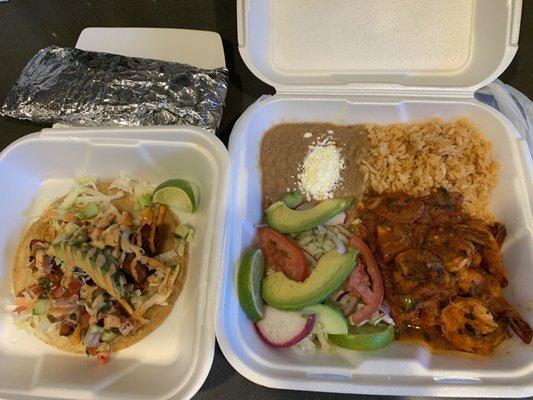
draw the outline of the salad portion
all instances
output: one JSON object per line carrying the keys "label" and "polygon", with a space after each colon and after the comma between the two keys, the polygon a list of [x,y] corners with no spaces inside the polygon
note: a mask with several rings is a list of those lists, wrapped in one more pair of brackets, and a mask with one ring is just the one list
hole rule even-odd
{"label": "salad portion", "polygon": [[282,200],[274,203],[265,210],[265,223],[257,227],[257,246],[247,251],[242,258],[238,274],[238,290],[240,305],[248,317],[254,324],[259,336],[269,345],[282,348],[289,347],[298,350],[328,349],[331,344],[353,350],[376,350],[389,344],[394,338],[394,323],[389,314],[390,309],[384,299],[384,285],[379,268],[370,249],[350,228],[353,222],[347,211],[354,199],[350,196],[328,199],[315,204],[304,202],[304,197],[298,193],[291,193]]}

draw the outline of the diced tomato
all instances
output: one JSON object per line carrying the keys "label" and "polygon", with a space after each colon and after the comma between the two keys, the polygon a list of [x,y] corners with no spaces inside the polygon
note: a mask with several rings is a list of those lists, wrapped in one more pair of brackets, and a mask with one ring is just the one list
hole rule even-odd
{"label": "diced tomato", "polygon": [[83,282],[81,280],[73,276],[70,280],[68,284],[68,289],[71,293],[75,294],[79,293],[81,286],[82,288]]}
{"label": "diced tomato", "polygon": [[349,276],[347,285],[350,292],[360,298],[364,302],[365,306],[355,311],[352,315],[353,323],[358,324],[368,319],[377,311],[383,300],[384,294],[384,288],[381,273],[373,255],[368,246],[356,236],[352,236],[349,242],[350,246],[356,249],[360,252],[360,262]]}
{"label": "diced tomato", "polygon": [[83,329],[84,329],[88,328],[90,324],[89,325],[90,314],[86,311],[82,311],[79,318],[79,323]]}
{"label": "diced tomato", "polygon": [[44,291],[44,287],[38,284],[35,284],[27,288],[27,292],[33,297],[37,297],[40,293]]}
{"label": "diced tomato", "polygon": [[66,289],[61,286],[57,286],[50,292],[51,298],[56,299],[63,297],[66,292]]}
{"label": "diced tomato", "polygon": [[281,271],[290,279],[297,281],[304,281],[308,276],[308,264],[305,255],[295,242],[286,236],[274,229],[263,227],[258,230],[260,246],[265,253],[268,263],[276,270]]}
{"label": "diced tomato", "polygon": [[104,351],[98,351],[97,354],[98,361],[99,365],[105,365],[109,361],[110,351],[106,350]]}

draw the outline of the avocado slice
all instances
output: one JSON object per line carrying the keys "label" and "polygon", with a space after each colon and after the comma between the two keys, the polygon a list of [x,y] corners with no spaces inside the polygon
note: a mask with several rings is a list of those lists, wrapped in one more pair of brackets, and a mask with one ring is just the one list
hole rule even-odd
{"label": "avocado slice", "polygon": [[338,308],[325,304],[316,304],[305,308],[301,311],[306,315],[316,314],[316,322],[312,333],[323,334],[348,334],[348,325],[346,319]]}
{"label": "avocado slice", "polygon": [[288,208],[293,209],[295,208],[304,202],[304,196],[299,193],[294,192],[290,193],[282,199],[283,202]]}
{"label": "avocado slice", "polygon": [[324,200],[314,207],[310,209],[301,211],[297,211],[290,208],[282,201],[278,201],[267,208],[265,212],[268,225],[277,230],[283,233],[294,233],[308,230],[319,225],[328,220],[337,214],[345,210],[353,201],[353,196],[346,196],[346,197]]}
{"label": "avocado slice", "polygon": [[321,302],[330,296],[345,280],[356,265],[356,259],[357,251],[354,249],[350,249],[346,253],[341,255],[337,250],[332,250],[322,256],[319,260],[317,265],[311,274],[305,281],[301,282],[294,281],[286,277],[283,273],[278,271],[267,276],[263,281],[262,297],[270,305],[281,310],[300,310],[304,308]]}

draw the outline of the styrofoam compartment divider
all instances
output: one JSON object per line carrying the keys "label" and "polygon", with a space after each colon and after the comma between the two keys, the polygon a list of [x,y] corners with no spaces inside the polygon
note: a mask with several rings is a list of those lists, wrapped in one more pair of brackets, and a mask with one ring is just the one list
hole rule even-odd
{"label": "styrofoam compartment divider", "polygon": [[175,397],[190,398],[203,383],[211,366],[215,342],[215,298],[220,270],[213,266],[220,262],[227,203],[226,197],[229,173],[229,158],[225,148],[218,138],[196,127],[155,127],[110,129],[52,129],[26,136],[7,147],[0,155],[0,181],[3,202],[0,211],[0,240],[1,244],[0,299],[12,293],[11,266],[18,242],[29,221],[39,215],[42,205],[66,193],[76,175],[87,174],[110,179],[117,177],[123,171],[136,178],[157,184],[174,177],[182,177],[192,182],[201,198],[198,213],[184,218],[197,228],[197,242],[191,251],[186,284],[170,315],[157,330],[133,346],[111,356],[111,361],[104,367],[97,366],[97,360],[56,350],[14,326],[12,317],[5,313],[0,320],[0,395],[36,396],[63,398],[107,398],[150,399]]}

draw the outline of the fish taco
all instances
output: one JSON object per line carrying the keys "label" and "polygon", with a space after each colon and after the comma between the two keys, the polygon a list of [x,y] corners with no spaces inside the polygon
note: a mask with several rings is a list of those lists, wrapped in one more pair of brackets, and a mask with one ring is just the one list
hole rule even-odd
{"label": "fish taco", "polygon": [[65,351],[97,356],[101,363],[107,362],[110,353],[123,349],[139,341],[159,326],[169,314],[184,285],[187,273],[189,240],[178,236],[174,232],[190,229],[180,223],[177,217],[166,205],[151,202],[152,187],[123,176],[113,182],[84,178],[78,180],[68,194],[52,203],[24,234],[17,251],[13,271],[16,321],[46,343]]}

